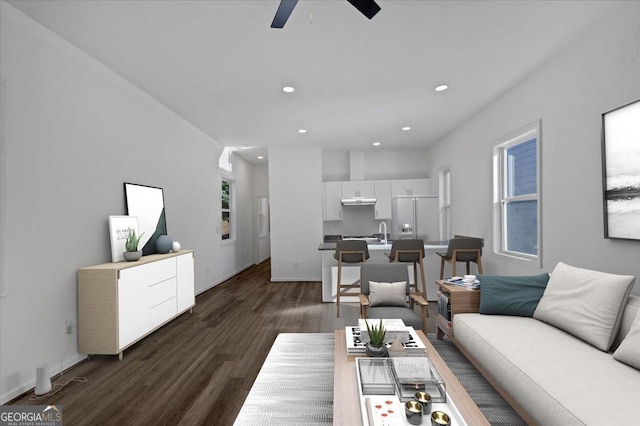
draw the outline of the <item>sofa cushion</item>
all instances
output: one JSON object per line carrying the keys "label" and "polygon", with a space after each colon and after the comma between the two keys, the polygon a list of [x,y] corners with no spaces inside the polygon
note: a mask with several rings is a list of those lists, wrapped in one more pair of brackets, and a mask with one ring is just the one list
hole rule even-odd
{"label": "sofa cushion", "polygon": [[618,348],[622,341],[628,334],[633,323],[640,311],[640,296],[630,295],[626,305],[624,309],[624,312],[619,331],[613,344],[611,350],[614,351]]}
{"label": "sofa cushion", "polygon": [[614,359],[640,370],[640,314],[638,314],[629,332],[613,355]]}
{"label": "sofa cushion", "polygon": [[392,282],[394,283],[369,281],[369,302],[371,307],[380,306],[406,306],[406,281]]}
{"label": "sofa cushion", "polygon": [[589,344],[559,329],[532,318],[464,313],[453,315],[453,329],[456,342],[482,366],[531,416],[537,425],[595,425],[609,422],[613,416],[617,424],[636,424],[640,414],[640,372],[614,360],[612,354],[598,350]]}
{"label": "sofa cushion", "polygon": [[481,281],[481,294],[479,312],[482,314],[491,314],[521,316],[532,317],[538,303],[543,294],[549,279],[549,274],[545,273],[540,275],[530,276],[511,276],[481,275],[477,278]]}
{"label": "sofa cushion", "polygon": [[610,274],[570,266],[560,262],[551,274],[549,281],[542,297],[534,313],[535,318],[566,331],[598,348],[603,351],[607,351],[611,346],[618,330],[626,302],[632,287],[635,277]]}

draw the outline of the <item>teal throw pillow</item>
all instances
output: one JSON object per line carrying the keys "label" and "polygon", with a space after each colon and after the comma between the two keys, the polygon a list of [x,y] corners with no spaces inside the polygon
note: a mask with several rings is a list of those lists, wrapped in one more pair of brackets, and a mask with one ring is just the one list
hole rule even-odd
{"label": "teal throw pillow", "polygon": [[548,273],[532,276],[509,276],[487,275],[479,275],[481,297],[479,311],[482,314],[504,315],[532,317],[537,306],[544,293],[549,277]]}

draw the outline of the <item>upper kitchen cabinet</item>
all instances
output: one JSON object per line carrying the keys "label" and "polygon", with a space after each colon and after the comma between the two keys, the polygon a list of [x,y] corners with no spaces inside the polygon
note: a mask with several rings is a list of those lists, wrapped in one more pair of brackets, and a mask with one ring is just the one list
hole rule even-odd
{"label": "upper kitchen cabinet", "polygon": [[391,191],[392,197],[403,196],[419,196],[430,195],[430,179],[411,179],[391,180]]}
{"label": "upper kitchen cabinet", "polygon": [[374,192],[376,200],[374,217],[377,220],[391,219],[391,181],[387,180],[382,181],[374,181]]}
{"label": "upper kitchen cabinet", "polygon": [[342,198],[373,198],[375,193],[373,181],[342,181]]}
{"label": "upper kitchen cabinet", "polygon": [[323,195],[323,221],[333,221],[342,220],[342,205],[341,201],[342,195],[342,187],[341,182],[324,182]]}

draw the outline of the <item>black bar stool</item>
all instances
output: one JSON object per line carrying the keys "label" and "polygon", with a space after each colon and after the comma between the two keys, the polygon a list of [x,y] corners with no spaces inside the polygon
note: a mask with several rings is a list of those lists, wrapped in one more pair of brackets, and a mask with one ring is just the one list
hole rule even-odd
{"label": "black bar stool", "polygon": [[[391,262],[412,263],[414,272],[414,283],[409,286],[413,288],[415,292],[421,294],[425,300],[427,299],[426,283],[423,259],[425,255],[424,247],[424,243],[422,239],[402,239],[398,240],[394,240],[392,244],[391,252],[388,256]],[[422,284],[422,291],[419,290],[418,281],[418,268],[420,269],[420,273]]]}
{"label": "black bar stool", "polygon": [[342,284],[342,269],[343,263],[351,264],[364,263],[369,257],[369,253],[366,241],[360,240],[339,240],[336,244],[336,249],[334,257],[338,262],[337,293],[337,317],[340,317],[340,300],[341,296],[350,296],[355,294],[348,291],[351,289],[360,288],[360,280],[350,284]]}

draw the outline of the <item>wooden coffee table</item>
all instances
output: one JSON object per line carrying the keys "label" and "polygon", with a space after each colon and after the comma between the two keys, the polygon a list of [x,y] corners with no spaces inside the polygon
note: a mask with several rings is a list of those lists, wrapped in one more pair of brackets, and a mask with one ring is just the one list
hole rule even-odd
{"label": "wooden coffee table", "polygon": [[[345,329],[335,331],[334,380],[333,415],[333,424],[351,426],[362,425],[362,420],[355,362],[356,356],[346,354]],[[449,396],[454,402],[465,421],[470,425],[490,425],[490,424],[455,376],[451,371],[421,330],[416,332],[425,345],[427,354],[431,362],[446,384],[446,389]]]}

